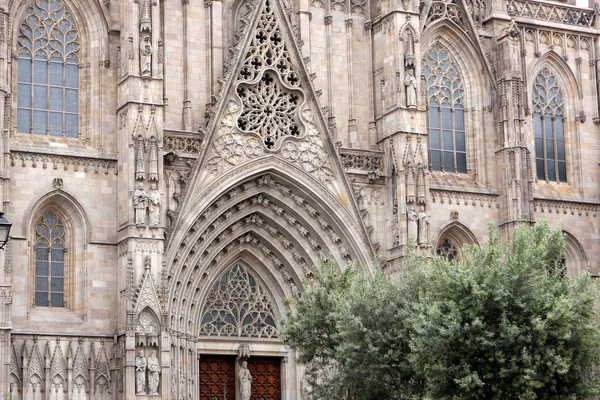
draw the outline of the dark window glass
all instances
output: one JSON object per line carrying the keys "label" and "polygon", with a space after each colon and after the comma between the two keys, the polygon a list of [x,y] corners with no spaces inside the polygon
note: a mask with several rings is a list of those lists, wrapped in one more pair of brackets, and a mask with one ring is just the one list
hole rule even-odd
{"label": "dark window glass", "polygon": [[65,267],[65,232],[64,225],[54,212],[50,211],[44,214],[36,226],[35,269],[35,293],[34,300],[36,306],[45,307],[64,307]]}
{"label": "dark window glass", "polygon": [[536,173],[538,179],[560,182],[567,182],[566,156],[563,111],[564,101],[562,91],[558,81],[546,66],[537,75],[533,86],[532,97],[534,113],[533,118],[533,124],[535,140]]}
{"label": "dark window glass", "polygon": [[[78,124],[79,54],[80,43],[73,16],[62,0],[42,0],[31,2],[32,6],[28,9],[18,32],[18,55],[17,78],[19,85],[17,92],[17,132],[22,133],[33,133],[43,135],[61,136],[65,134],[72,137],[77,137],[78,127],[64,128],[65,122]],[[73,114],[69,120],[66,113]],[[64,92],[65,87],[69,88],[68,92]],[[48,114],[48,109],[54,112]],[[33,81],[34,87],[29,86]]]}
{"label": "dark window glass", "polygon": [[461,75],[455,61],[441,44],[435,43],[427,52],[421,65],[428,66],[422,70],[427,80],[430,163],[431,170],[463,173],[467,173],[466,156],[465,125],[463,104],[464,100],[464,90]]}

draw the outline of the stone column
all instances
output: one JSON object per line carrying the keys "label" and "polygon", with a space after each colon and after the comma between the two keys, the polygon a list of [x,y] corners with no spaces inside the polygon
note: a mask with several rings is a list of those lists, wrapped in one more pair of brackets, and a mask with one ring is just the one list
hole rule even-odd
{"label": "stone column", "polygon": [[498,180],[500,185],[505,187],[500,197],[500,216],[499,225],[501,234],[504,239],[510,239],[515,225],[520,221],[533,221],[533,174],[532,155],[527,143],[524,130],[525,106],[525,92],[521,59],[521,29],[513,22],[504,27],[497,44],[498,97],[497,118],[499,125],[497,142],[501,145],[496,154],[500,168],[498,168]]}

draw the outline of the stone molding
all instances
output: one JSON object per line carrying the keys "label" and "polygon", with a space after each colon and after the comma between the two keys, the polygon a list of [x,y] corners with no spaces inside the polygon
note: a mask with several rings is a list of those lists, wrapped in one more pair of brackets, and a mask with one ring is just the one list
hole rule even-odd
{"label": "stone molding", "polygon": [[582,216],[582,215],[596,217],[600,208],[600,204],[588,203],[573,201],[569,201],[551,200],[538,198],[534,198],[533,203],[534,207],[534,211],[538,211],[544,213],[568,214]]}
{"label": "stone molding", "polygon": [[61,164],[66,172],[70,167],[75,171],[92,172],[96,173],[103,172],[107,174],[112,171],[116,176],[118,173],[118,163],[116,159],[108,158],[102,158],[82,157],[48,154],[31,152],[15,151],[10,151],[11,166],[15,166],[20,162],[21,167],[31,167],[36,168],[40,166],[46,170],[50,164],[55,171]]}
{"label": "stone molding", "polygon": [[593,9],[575,7],[567,5],[546,2],[535,0],[510,0],[507,5],[507,11],[509,16],[513,17],[517,16],[570,25],[588,27],[592,27],[595,19],[595,13]]}
{"label": "stone molding", "polygon": [[469,192],[435,189],[430,189],[429,192],[433,203],[438,203],[443,204],[447,202],[449,204],[466,205],[470,205],[474,206],[478,205],[482,207],[486,205],[490,208],[499,208],[498,198],[499,194],[476,192]]}

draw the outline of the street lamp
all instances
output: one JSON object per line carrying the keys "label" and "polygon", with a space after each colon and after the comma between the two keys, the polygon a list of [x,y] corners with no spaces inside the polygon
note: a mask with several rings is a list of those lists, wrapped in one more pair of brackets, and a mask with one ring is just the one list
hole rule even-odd
{"label": "street lamp", "polygon": [[12,223],[5,217],[3,212],[0,212],[0,249],[4,248],[5,244],[8,242],[10,230],[12,226]]}

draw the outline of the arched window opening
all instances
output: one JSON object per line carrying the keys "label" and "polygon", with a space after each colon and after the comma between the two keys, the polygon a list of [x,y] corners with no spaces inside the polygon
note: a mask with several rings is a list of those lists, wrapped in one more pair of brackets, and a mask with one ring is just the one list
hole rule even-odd
{"label": "arched window opening", "polygon": [[454,59],[441,44],[435,43],[427,52],[422,61],[423,74],[427,81],[427,87],[429,148],[430,170],[441,171],[459,173],[467,173],[464,105],[464,88],[460,71]]}
{"label": "arched window opening", "polygon": [[247,271],[245,267],[238,263],[225,273],[213,286],[208,294],[202,314],[200,334],[208,336],[227,336],[269,338],[277,338],[276,321],[272,306],[265,291],[251,274]]}
{"label": "arched window opening", "polygon": [[33,0],[32,5],[28,8],[18,33],[17,92],[17,132],[77,138],[79,129],[79,56],[80,42],[73,16],[62,0]]}
{"label": "arched window opening", "polygon": [[562,90],[556,76],[545,66],[537,75],[533,87],[532,97],[533,103],[533,121],[535,141],[536,165],[537,179],[556,182],[567,182],[564,122],[564,99]]}
{"label": "arched window opening", "polygon": [[65,294],[65,268],[66,236],[64,224],[54,212],[48,210],[36,224],[35,232],[35,289],[34,302],[35,306],[46,307],[66,307]]}
{"label": "arched window opening", "polygon": [[451,239],[446,238],[439,242],[436,251],[437,254],[448,259],[448,261],[459,261],[460,258],[459,255],[460,250]]}

